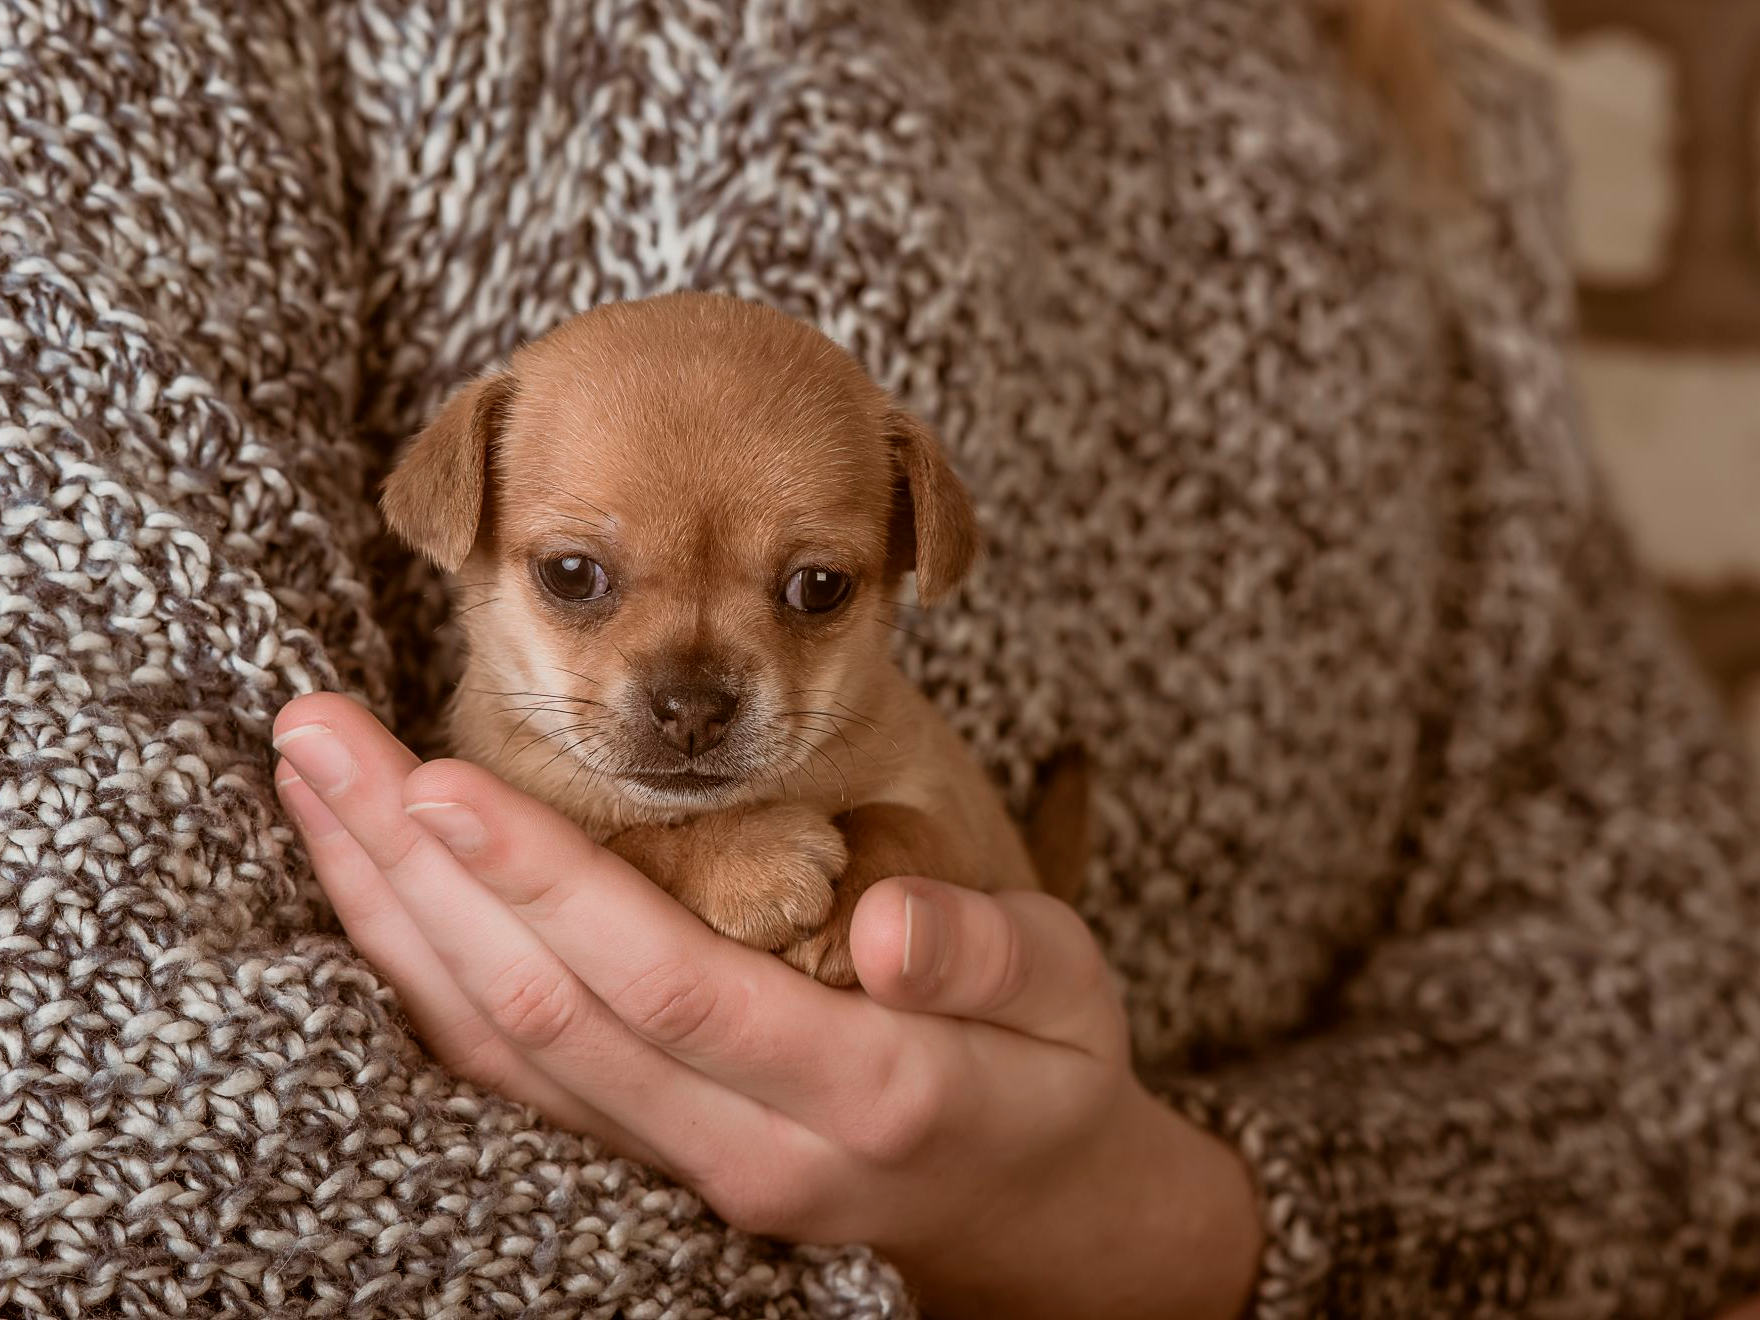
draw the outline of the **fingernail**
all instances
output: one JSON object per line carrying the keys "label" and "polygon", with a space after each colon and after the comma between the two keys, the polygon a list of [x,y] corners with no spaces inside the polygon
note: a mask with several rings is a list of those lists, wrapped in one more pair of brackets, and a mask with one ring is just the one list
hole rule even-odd
{"label": "fingernail", "polygon": [[275,781],[282,804],[306,838],[312,842],[323,842],[342,832],[342,825],[330,810],[292,768],[285,765],[277,770]]}
{"label": "fingernail", "polygon": [[272,747],[293,763],[298,776],[323,795],[334,795],[346,789],[354,780],[356,773],[355,762],[346,748],[327,725],[313,723],[292,728],[274,740]]}
{"label": "fingernail", "polygon": [[930,901],[919,896],[906,894],[904,910],[904,931],[900,973],[901,979],[919,983],[928,981],[939,967],[944,941],[944,931],[941,915]]}
{"label": "fingernail", "polygon": [[475,811],[461,804],[450,802],[419,802],[406,805],[406,814],[456,852],[469,852],[481,848],[486,838],[486,830],[481,819]]}

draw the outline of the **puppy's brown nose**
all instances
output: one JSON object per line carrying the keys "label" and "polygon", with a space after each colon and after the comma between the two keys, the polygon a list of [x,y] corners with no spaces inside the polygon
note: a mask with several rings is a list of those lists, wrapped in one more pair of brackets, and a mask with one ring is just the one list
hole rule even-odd
{"label": "puppy's brown nose", "polygon": [[738,696],[721,688],[705,685],[685,684],[658,687],[652,694],[651,707],[655,721],[664,738],[673,746],[690,757],[705,753],[720,743],[738,707]]}

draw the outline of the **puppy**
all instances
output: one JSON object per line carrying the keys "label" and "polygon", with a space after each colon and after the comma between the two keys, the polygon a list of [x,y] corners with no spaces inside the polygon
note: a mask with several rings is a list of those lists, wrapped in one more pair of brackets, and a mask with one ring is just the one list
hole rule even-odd
{"label": "puppy", "polygon": [[464,385],[408,445],[383,491],[383,513],[397,535],[455,577],[469,663],[449,715],[453,749],[562,811],[728,937],[768,950],[832,986],[856,980],[848,940],[851,917],[864,888],[886,875],[919,874],[985,890],[1035,886],[1035,869],[997,794],[956,735],[888,658],[896,599],[909,571],[925,604],[949,595],[969,570],[980,544],[971,504],[930,429],[896,404],[829,338],[778,311],[721,295],[680,294],[598,307],[516,352],[506,370]]}

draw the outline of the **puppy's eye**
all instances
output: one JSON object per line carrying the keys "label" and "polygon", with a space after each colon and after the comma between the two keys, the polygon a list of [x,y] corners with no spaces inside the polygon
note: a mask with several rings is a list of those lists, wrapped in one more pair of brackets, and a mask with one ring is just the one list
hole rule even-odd
{"label": "puppy's eye", "polygon": [[792,608],[806,613],[824,613],[833,610],[847,598],[853,584],[850,576],[834,570],[818,567],[808,567],[797,571],[789,580],[784,591],[784,602]]}
{"label": "puppy's eye", "polygon": [[562,555],[539,563],[537,575],[542,586],[553,595],[568,601],[585,601],[599,598],[609,591],[609,582],[605,571],[600,564],[582,555]]}

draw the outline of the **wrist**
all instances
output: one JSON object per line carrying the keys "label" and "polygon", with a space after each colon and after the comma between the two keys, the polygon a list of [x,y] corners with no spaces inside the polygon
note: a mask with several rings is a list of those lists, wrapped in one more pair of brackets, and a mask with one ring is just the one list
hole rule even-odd
{"label": "wrist", "polygon": [[1237,1151],[1178,1116],[1132,1079],[1113,1112],[1096,1123],[1091,1139],[1052,1162],[1024,1168],[1010,1192],[998,1191],[986,1204],[936,1241],[892,1247],[888,1252],[933,1315],[951,1317],[1005,1314],[1022,1317],[1102,1314],[1122,1320],[1177,1314],[1207,1320],[1233,1320],[1245,1311],[1257,1272],[1263,1238],[1251,1178]]}

